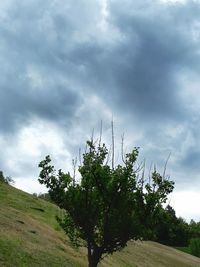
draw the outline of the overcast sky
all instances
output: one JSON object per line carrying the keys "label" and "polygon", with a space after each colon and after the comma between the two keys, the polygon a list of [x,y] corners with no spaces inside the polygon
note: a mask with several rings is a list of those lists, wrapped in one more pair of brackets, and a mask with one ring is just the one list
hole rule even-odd
{"label": "overcast sky", "polygon": [[36,181],[39,173],[38,164],[46,155],[50,154],[56,166],[65,170],[71,170],[71,159],[77,155],[79,147],[84,147],[85,140],[90,137],[93,127],[97,137],[102,119],[104,139],[109,143],[110,123],[114,117],[116,143],[120,144],[120,136],[125,132],[125,144],[127,151],[136,146],[140,147],[140,160],[146,159],[147,167],[155,162],[161,172],[170,152],[171,156],[168,163],[167,172],[175,182],[175,191],[169,198],[170,204],[176,209],[177,215],[189,219],[200,220],[199,204],[200,200],[200,54],[200,1],[128,0],[45,0],[7,0],[0,2],[0,142],[1,149],[0,160],[0,169],[4,171],[5,175],[12,176],[16,182],[15,186],[29,192],[42,192],[46,189]]}

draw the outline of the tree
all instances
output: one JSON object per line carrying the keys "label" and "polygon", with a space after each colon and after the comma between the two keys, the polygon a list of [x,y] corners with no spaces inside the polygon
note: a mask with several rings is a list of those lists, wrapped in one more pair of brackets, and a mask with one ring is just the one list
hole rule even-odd
{"label": "tree", "polygon": [[161,208],[160,213],[158,217],[157,223],[155,225],[155,236],[156,234],[155,240],[163,244],[173,246],[187,246],[190,236],[190,232],[189,225],[181,217],[177,218],[176,215],[175,210],[169,205],[167,205],[165,209]]}
{"label": "tree", "polygon": [[45,184],[49,190],[50,197],[60,208],[65,210],[65,214],[64,218],[57,218],[60,224],[74,245],[81,246],[86,246],[88,251],[88,259],[89,267],[96,267],[104,254],[112,253],[125,247],[127,243],[130,239],[146,239],[152,237],[152,225],[156,221],[157,213],[160,209],[162,203],[166,202],[168,194],[172,192],[174,183],[162,177],[155,169],[149,182],[145,183],[144,175],[139,176],[139,170],[135,170],[135,165],[138,155],[138,148],[134,148],[131,153],[126,154],[124,158],[124,165],[110,166],[107,160],[109,152],[105,145],[100,144],[96,145],[92,140],[87,142],[88,149],[83,155],[83,161],[81,165],[78,169],[81,176],[79,182],[68,173],[64,173],[60,169],[57,174],[53,166],[49,155],[38,165],[42,169],[39,176],[40,183]]}
{"label": "tree", "polygon": [[198,238],[193,238],[190,240],[189,247],[190,253],[195,256],[200,257],[200,239]]}
{"label": "tree", "polygon": [[0,182],[2,182],[8,184],[14,184],[15,183],[13,179],[9,176],[5,177],[2,170],[1,172],[0,170]]}
{"label": "tree", "polygon": [[4,171],[0,171],[0,182],[5,182],[5,178],[3,172]]}
{"label": "tree", "polygon": [[190,233],[190,237],[193,238],[199,238],[200,240],[200,222],[196,222],[193,220],[191,220],[189,225]]}

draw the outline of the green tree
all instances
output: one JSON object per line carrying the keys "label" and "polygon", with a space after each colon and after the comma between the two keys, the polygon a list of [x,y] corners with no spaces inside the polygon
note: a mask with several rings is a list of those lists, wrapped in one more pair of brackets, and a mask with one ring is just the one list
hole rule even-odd
{"label": "green tree", "polygon": [[195,256],[200,257],[200,239],[198,238],[192,238],[190,241],[189,245],[190,253]]}
{"label": "green tree", "polygon": [[169,205],[167,205],[165,209],[161,208],[158,218],[157,222],[155,225],[155,234],[156,236],[154,240],[166,245],[177,246],[187,246],[190,236],[190,232],[189,225],[181,217],[177,218],[176,215],[175,210]]}
{"label": "green tree", "polygon": [[191,220],[189,225],[190,233],[190,237],[193,238],[199,238],[200,240],[200,222],[196,222],[193,220]]}
{"label": "green tree", "polygon": [[102,258],[103,254],[112,253],[125,247],[127,243],[130,239],[146,239],[152,237],[152,226],[156,219],[157,213],[160,209],[162,203],[166,202],[168,194],[172,192],[174,183],[163,177],[155,171],[152,173],[152,177],[150,183],[145,183],[144,175],[139,176],[138,172],[135,168],[135,164],[138,156],[138,148],[134,148],[131,153],[126,154],[123,165],[119,165],[115,167],[108,164],[107,159],[109,153],[105,145],[95,145],[93,141],[87,141],[88,150],[83,155],[82,165],[78,168],[81,178],[77,180],[68,173],[65,173],[60,170],[56,173],[53,165],[52,167],[50,156],[48,156],[38,165],[42,169],[39,176],[40,183],[45,184],[49,190],[50,197],[58,206],[66,212],[64,218],[58,218],[59,223],[63,228],[73,244],[79,246],[86,246],[88,250],[88,259],[89,267],[96,267],[98,263]]}

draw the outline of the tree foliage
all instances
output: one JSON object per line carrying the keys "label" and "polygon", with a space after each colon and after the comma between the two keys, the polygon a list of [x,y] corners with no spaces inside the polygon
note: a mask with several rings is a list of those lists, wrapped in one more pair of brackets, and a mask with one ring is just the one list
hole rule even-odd
{"label": "tree foliage", "polygon": [[195,256],[200,257],[200,238],[192,238],[190,241],[189,245],[190,253]]}
{"label": "tree foliage", "polygon": [[158,217],[159,218],[156,224],[155,225],[155,241],[157,241],[163,244],[173,246],[177,246],[181,247],[183,246],[187,246],[190,238],[190,232],[188,224],[185,220],[180,217],[176,217],[176,214],[174,209],[169,205],[167,205],[165,209],[161,208],[160,213]]}
{"label": "tree foliage", "polygon": [[199,238],[200,240],[200,222],[196,222],[193,220],[191,220],[189,225],[189,229],[191,238]]}
{"label": "tree foliage", "polygon": [[135,166],[138,155],[138,148],[134,148],[131,152],[126,154],[124,160],[124,164],[113,167],[108,164],[107,159],[109,153],[105,144],[101,144],[95,145],[93,141],[87,141],[88,150],[83,155],[82,165],[78,168],[81,177],[79,181],[70,175],[70,173],[65,173],[60,169],[57,173],[51,163],[50,155],[38,165],[42,169],[39,176],[40,183],[45,184],[49,190],[50,197],[56,204],[66,212],[64,218],[58,218],[60,224],[63,228],[73,244],[79,246],[86,246],[88,250],[88,261],[90,267],[96,266],[101,259],[103,254],[108,253],[112,253],[123,248],[130,239],[147,239],[152,237],[153,226],[155,223],[162,203],[166,202],[168,194],[172,192],[174,183],[162,176],[155,170],[152,174],[151,178],[148,183],[145,182],[144,175],[140,176]]}

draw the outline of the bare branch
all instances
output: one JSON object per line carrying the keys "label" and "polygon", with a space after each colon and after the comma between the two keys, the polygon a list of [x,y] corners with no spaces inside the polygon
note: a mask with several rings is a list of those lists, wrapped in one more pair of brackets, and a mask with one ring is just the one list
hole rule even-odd
{"label": "bare branch", "polygon": [[136,182],[139,183],[140,181],[139,177],[140,179],[139,173],[137,173],[136,178]]}
{"label": "bare branch", "polygon": [[165,177],[165,176],[167,165],[171,155],[171,152],[170,152],[165,163],[164,167],[163,176],[163,180]]}
{"label": "bare branch", "polygon": [[151,175],[152,167],[153,163],[151,162],[149,170],[149,184],[151,184],[151,177],[152,179]]}
{"label": "bare branch", "polygon": [[[144,160],[139,164],[138,165],[138,166],[136,170],[135,169],[136,174],[137,172],[136,181],[142,185],[142,189],[143,188],[146,181],[145,178],[145,160]],[[140,173],[142,169],[142,174],[140,177]]]}
{"label": "bare branch", "polygon": [[113,119],[112,120],[111,124],[112,136],[112,169],[114,169],[114,158],[115,154],[114,147],[115,146],[114,141],[114,132]]}
{"label": "bare branch", "polygon": [[145,165],[146,163],[144,158],[143,165],[142,177],[143,181],[145,178],[144,179],[145,175]]}
{"label": "bare branch", "polygon": [[85,146],[85,150],[84,153],[86,154],[87,153],[87,149],[88,147],[87,142]]}
{"label": "bare branch", "polygon": [[121,156],[123,163],[125,163],[124,156],[124,132],[121,137],[121,141],[122,139],[121,144]]}
{"label": "bare branch", "polygon": [[108,165],[110,159],[111,151],[111,145],[110,148],[109,148],[106,162],[106,165]]}
{"label": "bare branch", "polygon": [[81,152],[81,148],[79,148],[79,163],[81,167],[82,165],[82,161]]}
{"label": "bare branch", "polygon": [[93,139],[93,145],[96,146],[99,140],[98,141],[98,137],[95,141]]}
{"label": "bare branch", "polygon": [[77,156],[76,158],[72,160],[73,170],[73,183],[75,183],[76,172],[77,160]]}
{"label": "bare branch", "polygon": [[138,173],[143,169],[144,165],[144,163],[142,161],[141,164],[140,162],[135,170],[136,173]]}
{"label": "bare branch", "polygon": [[102,132],[103,124],[101,119],[100,129],[100,133],[99,142],[99,148],[101,144],[102,135]]}
{"label": "bare branch", "polygon": [[115,165],[116,167],[117,163],[118,161],[119,163],[119,159],[120,155],[118,150],[116,157],[115,158],[114,166]]}

